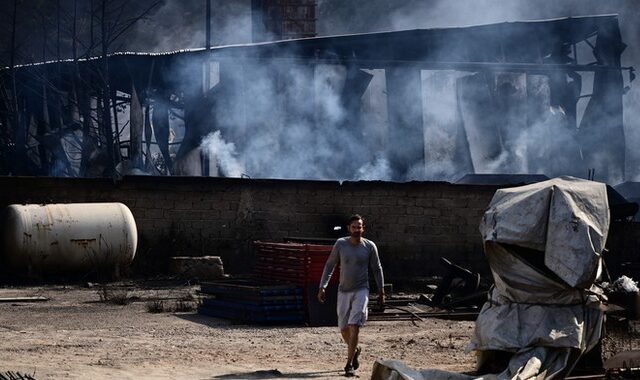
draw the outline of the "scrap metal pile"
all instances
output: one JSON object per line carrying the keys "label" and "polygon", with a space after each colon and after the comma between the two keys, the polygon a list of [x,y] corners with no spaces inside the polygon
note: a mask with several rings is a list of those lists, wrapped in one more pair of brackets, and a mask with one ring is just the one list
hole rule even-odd
{"label": "scrap metal pile", "polygon": [[386,289],[387,299],[383,308],[373,304],[374,299],[370,299],[369,320],[389,321],[408,320],[415,322],[424,318],[436,318],[454,320],[475,320],[481,307],[486,299],[489,286],[481,276],[442,257],[440,261],[444,269],[441,277],[434,277],[429,279],[430,284],[425,287],[420,285],[420,294],[404,293],[392,294],[392,284],[387,284],[390,289]]}

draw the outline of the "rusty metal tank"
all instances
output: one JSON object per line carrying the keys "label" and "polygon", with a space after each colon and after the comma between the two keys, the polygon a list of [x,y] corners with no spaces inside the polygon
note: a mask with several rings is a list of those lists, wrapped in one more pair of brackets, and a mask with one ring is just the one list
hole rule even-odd
{"label": "rusty metal tank", "polygon": [[19,205],[15,204],[7,207],[3,216],[4,260],[17,275],[87,273],[114,269],[116,274],[122,266],[130,264],[135,256],[138,238],[136,224],[131,211],[123,203],[74,203],[70,204],[51,204],[41,205],[33,204]]}

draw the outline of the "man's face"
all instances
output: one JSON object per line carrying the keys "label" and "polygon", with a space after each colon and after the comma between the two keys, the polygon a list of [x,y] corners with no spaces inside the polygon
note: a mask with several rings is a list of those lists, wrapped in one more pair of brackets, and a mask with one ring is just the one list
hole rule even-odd
{"label": "man's face", "polygon": [[349,232],[351,237],[359,238],[363,236],[362,235],[364,231],[364,226],[363,222],[360,218],[359,220],[352,221],[349,225]]}

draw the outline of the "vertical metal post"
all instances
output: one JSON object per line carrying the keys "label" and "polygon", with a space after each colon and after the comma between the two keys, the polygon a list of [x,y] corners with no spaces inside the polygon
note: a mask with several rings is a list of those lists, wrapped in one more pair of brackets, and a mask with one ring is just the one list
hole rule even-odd
{"label": "vertical metal post", "polygon": [[[206,23],[205,40],[205,47],[208,52],[211,46],[211,0],[206,0],[206,18],[205,25]],[[209,90],[210,82],[210,67],[209,63],[208,54],[205,54],[204,59],[203,65],[204,75],[204,83],[203,88],[205,97]]]}
{"label": "vertical metal post", "polygon": [[207,49],[209,49],[211,45],[210,41],[211,27],[211,0],[205,0],[206,2],[206,16],[205,14],[206,20],[206,33],[205,40],[206,38],[205,44]]}
{"label": "vertical metal post", "polygon": [[[203,96],[206,98],[210,88],[210,72],[211,70],[209,56],[208,52],[211,46],[211,0],[206,0],[205,23],[206,24],[205,31],[205,48],[207,52],[204,56],[203,67],[204,74],[203,77]],[[201,176],[210,176],[209,161],[208,154],[201,150]]]}

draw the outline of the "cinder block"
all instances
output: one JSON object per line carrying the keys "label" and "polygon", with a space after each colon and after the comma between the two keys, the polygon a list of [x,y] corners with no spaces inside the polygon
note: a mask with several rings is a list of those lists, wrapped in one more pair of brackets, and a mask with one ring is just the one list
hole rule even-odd
{"label": "cinder block", "polygon": [[146,209],[144,212],[144,216],[149,219],[159,219],[163,217],[163,210],[161,209]]}
{"label": "cinder block", "polygon": [[148,198],[140,198],[142,199],[138,199],[136,203],[136,207],[141,208],[151,208],[156,207],[158,203],[157,200],[152,199]]}
{"label": "cinder block", "polygon": [[404,197],[406,198],[401,198],[397,200],[397,204],[401,206],[415,206],[416,204],[416,198]]}
{"label": "cinder block", "polygon": [[178,210],[190,210],[193,208],[192,205],[192,201],[188,200],[179,200],[181,201],[176,201],[175,204],[174,208]]}
{"label": "cinder block", "polygon": [[426,217],[439,217],[442,215],[442,211],[441,210],[437,208],[430,207],[429,208],[425,208],[421,209],[423,210],[422,214]]}
{"label": "cinder block", "polygon": [[409,215],[423,215],[424,209],[411,206],[407,206],[409,207],[406,207],[406,214]]}

